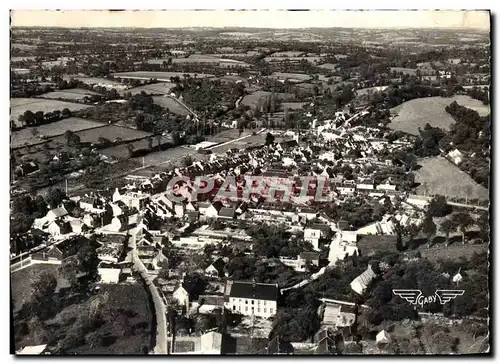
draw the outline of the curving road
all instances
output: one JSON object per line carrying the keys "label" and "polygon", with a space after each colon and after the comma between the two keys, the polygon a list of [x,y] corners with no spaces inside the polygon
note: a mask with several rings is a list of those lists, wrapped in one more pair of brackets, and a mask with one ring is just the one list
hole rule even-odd
{"label": "curving road", "polygon": [[143,263],[139,257],[136,248],[135,235],[132,233],[129,244],[132,249],[131,253],[134,265],[134,269],[140,274],[151,294],[153,300],[156,318],[156,344],[152,352],[157,355],[164,355],[168,354],[167,339],[167,327],[166,312],[167,308],[159,293],[158,288],[154,285],[153,280],[149,275],[147,270]]}

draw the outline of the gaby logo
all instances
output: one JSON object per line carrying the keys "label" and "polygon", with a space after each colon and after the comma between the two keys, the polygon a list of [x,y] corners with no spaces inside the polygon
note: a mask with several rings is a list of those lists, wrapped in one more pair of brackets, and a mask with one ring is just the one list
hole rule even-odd
{"label": "gaby logo", "polygon": [[442,305],[449,302],[453,299],[464,294],[464,290],[436,290],[435,294],[430,296],[424,296],[420,290],[402,289],[393,289],[393,294],[397,295],[414,305],[419,305],[422,307],[427,304],[439,302]]}

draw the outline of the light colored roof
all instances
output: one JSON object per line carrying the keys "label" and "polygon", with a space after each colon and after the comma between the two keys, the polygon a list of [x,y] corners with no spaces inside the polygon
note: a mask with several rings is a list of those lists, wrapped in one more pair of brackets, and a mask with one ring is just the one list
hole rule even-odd
{"label": "light colored roof", "polygon": [[50,210],[50,212],[51,212],[57,217],[61,217],[67,215],[68,213],[64,207],[61,207]]}
{"label": "light colored roof", "polygon": [[358,281],[361,285],[368,286],[371,282],[376,276],[376,275],[371,268],[369,268],[366,270],[356,278],[355,279],[354,281]]}

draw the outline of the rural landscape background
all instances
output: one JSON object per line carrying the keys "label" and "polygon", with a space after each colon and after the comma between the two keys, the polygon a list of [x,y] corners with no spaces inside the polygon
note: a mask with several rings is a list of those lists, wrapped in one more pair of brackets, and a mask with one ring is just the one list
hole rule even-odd
{"label": "rural landscape background", "polygon": [[[257,354],[332,355],[481,354],[489,352],[489,296],[488,286],[490,229],[491,49],[489,29],[457,28],[330,28],[276,29],[227,27],[215,28],[51,27],[41,23],[38,27],[12,25],[10,41],[10,267],[14,351],[19,353],[82,354]],[[211,192],[175,206],[165,198],[170,178],[177,176],[209,176],[219,189],[225,177],[262,176],[301,188],[299,176],[328,177],[328,203],[314,201],[317,184],[308,185],[309,197],[271,203],[262,196],[217,201]],[[420,309],[393,295],[392,289],[421,289],[427,296],[439,289],[463,289],[465,294],[444,305],[434,304]],[[236,307],[236,299],[254,302],[252,297],[235,296],[235,284],[247,284],[275,306],[263,316]]]}

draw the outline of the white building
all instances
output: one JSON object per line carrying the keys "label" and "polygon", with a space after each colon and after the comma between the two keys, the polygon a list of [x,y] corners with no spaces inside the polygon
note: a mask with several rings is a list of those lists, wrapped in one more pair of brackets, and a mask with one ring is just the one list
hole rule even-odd
{"label": "white building", "polygon": [[319,241],[321,237],[321,231],[320,229],[316,229],[306,228],[304,231],[304,240],[311,243],[313,246],[315,250],[319,250]]}
{"label": "white building", "polygon": [[228,281],[226,287],[227,297],[226,295],[225,307],[233,312],[236,312],[246,316],[255,316],[257,317],[268,318],[275,315],[277,311],[277,302],[279,294],[278,284],[270,284],[246,282],[238,282]]}

